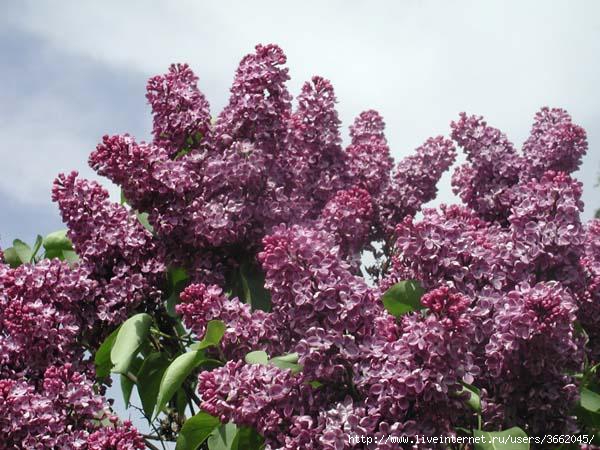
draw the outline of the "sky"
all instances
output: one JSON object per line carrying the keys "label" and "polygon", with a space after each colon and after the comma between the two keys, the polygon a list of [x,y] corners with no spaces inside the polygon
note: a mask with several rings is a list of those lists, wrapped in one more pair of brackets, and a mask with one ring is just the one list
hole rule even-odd
{"label": "sky", "polygon": [[[166,71],[172,62],[188,62],[200,79],[199,86],[211,104],[215,116],[225,104],[237,62],[258,43],[277,43],[286,51],[291,78],[289,89],[296,96],[303,82],[318,74],[331,80],[336,90],[344,138],[347,143],[347,128],[362,110],[376,109],[385,117],[389,142],[395,159],[407,156],[430,136],[449,134],[449,124],[461,111],[483,115],[491,125],[501,129],[518,146],[527,138],[535,112],[542,106],[563,107],[588,131],[589,151],[577,176],[584,184],[585,219],[590,218],[600,206],[600,189],[596,185],[600,170],[600,96],[600,1],[411,1],[305,0],[293,2],[273,1],[135,1],[69,2],[1,0],[0,11],[0,247],[8,247],[15,237],[31,242],[35,236],[63,228],[56,206],[50,200],[50,186],[57,173],[77,170],[86,177],[97,179],[87,165],[87,157],[104,134],[130,133],[139,140],[150,139],[151,117],[144,95],[147,78]],[[439,184],[440,194],[432,205],[453,202],[448,173]],[[103,180],[116,200],[118,190]]]}
{"label": "sky", "polygon": [[[210,102],[214,116],[224,106],[237,62],[258,43],[277,43],[287,52],[291,78],[289,88],[295,96],[303,83],[316,73],[330,79],[335,87],[344,138],[354,117],[366,109],[376,109],[385,117],[391,150],[397,159],[407,155],[430,136],[449,133],[449,124],[461,111],[483,115],[491,125],[501,129],[519,146],[527,137],[535,112],[544,105],[565,108],[587,130],[590,148],[577,177],[585,183],[585,219],[600,206],[600,190],[595,186],[600,172],[600,100],[597,93],[600,76],[600,2],[594,1],[362,1],[268,1],[236,2],[172,1],[86,2],[2,1],[0,20],[0,207],[0,246],[7,247],[16,236],[31,242],[37,233],[44,234],[63,227],[55,205],[50,200],[51,183],[58,173],[77,169],[85,177],[96,178],[87,165],[87,157],[104,135],[128,132],[140,140],[150,138],[151,116],[144,95],[147,78],[165,71],[172,62],[188,62],[199,77],[199,86]],[[433,204],[456,201],[451,191],[448,172],[439,185],[440,194]],[[118,190],[104,179],[115,199]]]}

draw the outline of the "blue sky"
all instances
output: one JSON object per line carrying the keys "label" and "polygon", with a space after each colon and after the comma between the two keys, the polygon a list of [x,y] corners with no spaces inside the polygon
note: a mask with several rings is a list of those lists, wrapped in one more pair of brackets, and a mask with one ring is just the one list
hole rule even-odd
{"label": "blue sky", "polygon": [[[449,123],[460,111],[481,114],[519,145],[526,137],[536,110],[543,105],[565,107],[588,132],[590,150],[578,175],[585,184],[586,218],[599,206],[599,190],[594,188],[600,168],[600,101],[597,92],[600,75],[600,3],[592,0],[567,2],[537,1],[436,2],[415,0],[368,2],[364,1],[296,2],[107,1],[97,2],[4,1],[0,18],[0,162],[0,246],[8,246],[16,236],[27,240],[61,227],[57,210],[50,200],[50,183],[59,172],[76,169],[86,176],[95,177],[86,164],[87,156],[104,134],[128,132],[140,139],[148,139],[151,123],[143,92],[148,76],[165,71],[171,62],[188,62],[200,78],[200,83],[216,114],[227,100],[227,92],[238,60],[257,43],[279,43],[288,55],[291,75],[290,90],[296,94],[302,83],[316,73],[331,79],[337,92],[344,131],[361,109],[378,108],[388,125],[387,133],[395,158],[407,155],[430,135],[449,134]],[[437,202],[454,202],[447,175],[440,185],[441,193]]]}

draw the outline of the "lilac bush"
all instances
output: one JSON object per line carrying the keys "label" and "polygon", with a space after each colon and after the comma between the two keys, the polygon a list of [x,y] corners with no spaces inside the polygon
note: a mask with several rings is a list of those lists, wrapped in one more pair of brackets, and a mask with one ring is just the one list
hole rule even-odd
{"label": "lilac bush", "polygon": [[[360,113],[350,128],[348,146],[343,146],[332,83],[317,75],[305,84],[295,101],[285,86],[289,78],[284,52],[275,45],[260,45],[238,65],[228,103],[220,114],[213,114],[189,65],[172,65],[166,74],[151,78],[146,89],[153,116],[153,140],[145,143],[129,135],[105,136],[89,158],[90,167],[122,188],[122,203],[112,202],[105,188],[74,173],[58,175],[51,193],[68,228],[66,236],[50,235],[32,250],[20,241],[4,251],[0,276],[0,448],[54,448],[100,450],[156,449],[167,441],[177,441],[177,448],[301,449],[400,448],[385,436],[452,436],[517,429],[531,436],[568,433],[583,437],[599,431],[597,366],[600,359],[600,220],[582,223],[582,184],[573,177],[587,149],[586,133],[561,109],[541,108],[521,151],[481,117],[462,114],[450,126],[450,137],[432,137],[397,164],[391,158],[382,116],[371,110]],[[150,432],[139,433],[129,422],[119,420],[104,394],[113,381],[110,372],[117,373],[127,405],[147,420]],[[436,197],[438,180],[453,164],[459,147],[466,153],[466,162],[454,170],[451,185],[463,204],[421,210],[423,205]],[[142,405],[130,403],[131,389],[137,389]],[[362,263],[364,254],[372,252],[374,263],[366,268]],[[350,438],[370,435],[370,444]],[[43,244],[45,259],[36,255]],[[447,448],[433,444],[421,448]]]}

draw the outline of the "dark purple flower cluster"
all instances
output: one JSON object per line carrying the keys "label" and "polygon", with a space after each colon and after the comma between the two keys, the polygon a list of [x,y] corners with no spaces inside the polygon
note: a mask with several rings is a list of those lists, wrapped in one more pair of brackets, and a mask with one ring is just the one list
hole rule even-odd
{"label": "dark purple flower cluster", "polygon": [[585,253],[581,261],[582,266],[585,274],[585,287],[581,294],[581,302],[579,306],[579,319],[590,338],[588,345],[588,349],[594,361],[600,361],[600,219],[593,219],[587,224],[585,244]]}
{"label": "dark purple flower cluster", "polygon": [[[469,384],[480,390],[483,424],[488,431],[517,425],[534,434],[578,431],[570,412],[579,395],[575,372],[581,371],[585,357],[596,363],[600,356],[600,222],[580,223],[582,185],[572,177],[587,149],[585,132],[562,110],[544,108],[537,114],[531,134],[520,154],[501,131],[491,127],[480,117],[463,114],[451,126],[451,139],[466,151],[466,163],[456,170],[451,183],[464,204],[425,210],[418,221],[414,216],[436,194],[436,183],[456,158],[455,143],[441,136],[430,139],[394,167],[384,132],[384,121],[374,110],[361,113],[350,129],[351,142],[345,149],[341,143],[335,93],[329,81],[316,76],[304,85],[295,106],[285,84],[289,77],[284,52],[275,45],[259,45],[237,68],[228,104],[212,123],[208,104],[197,86],[198,79],[187,65],[176,65],[148,82],[148,96],[154,116],[153,142],[137,142],[130,135],[106,136],[89,158],[91,167],[120,186],[128,205],[112,203],[103,187],[72,174],[59,176],[52,190],[80,260],[73,268],[56,260],[12,269],[0,264],[0,413],[0,437],[36,448],[60,447],[55,438],[66,429],[71,449],[142,449],[138,433],[127,423],[119,425],[92,390],[81,344],[85,338],[95,346],[94,338],[138,310],[163,315],[164,292],[180,292],[167,284],[166,269],[185,269],[190,279],[175,309],[190,332],[201,340],[211,320],[222,320],[226,330],[214,358],[226,359],[222,367],[201,373],[197,382],[202,409],[223,421],[255,428],[265,439],[267,449],[397,448],[397,444],[350,444],[349,435],[448,435],[477,426],[477,414],[467,405]],[[395,281],[417,279],[428,293],[400,319],[388,314],[380,297]],[[385,253],[378,285],[369,284],[361,274],[360,259],[366,248],[376,253],[378,246]],[[271,311],[257,311],[249,293],[262,278]],[[265,364],[245,363],[246,353],[262,349],[271,359]],[[282,368],[282,355],[298,362],[299,371]],[[24,349],[34,349],[35,357],[24,358]],[[112,420],[112,426],[99,427],[102,419]]]}
{"label": "dark purple flower cluster", "polygon": [[[37,380],[25,377],[0,378],[0,448],[8,450],[28,449],[43,450],[47,449],[84,450],[125,450],[144,449],[143,441],[135,429],[128,423],[119,426],[117,417],[107,408],[105,399],[97,394],[90,376],[70,364],[70,362],[60,366],[49,366],[41,378]],[[103,422],[111,423],[108,427],[104,427]]]}
{"label": "dark purple flower cluster", "polygon": [[475,337],[471,344],[474,360],[483,372],[475,382],[482,390],[484,419],[489,427],[499,428],[517,425],[534,434],[559,430],[574,431],[576,427],[571,411],[578,396],[576,381],[572,375],[583,369],[585,341],[577,326],[577,320],[590,336],[586,351],[597,360],[597,282],[598,236],[594,222],[589,223],[588,232],[580,221],[582,185],[568,174],[578,167],[586,148],[585,134],[563,111],[544,109],[537,115],[531,137],[524,146],[522,156],[517,153],[503,134],[487,125],[481,118],[462,115],[459,123],[453,123],[453,138],[466,150],[468,163],[457,171],[453,181],[467,207],[443,206],[439,210],[426,210],[422,221],[406,218],[397,228],[397,247],[391,279],[408,276],[421,280],[427,289],[444,283],[471,298],[471,316]]}
{"label": "dark purple flower cluster", "polygon": [[[95,339],[98,322],[102,320],[102,291],[96,278],[89,272],[90,264],[82,264],[73,268],[57,259],[11,268],[0,261],[0,448],[8,450],[29,449],[98,449],[105,450],[144,449],[143,443],[137,432],[128,425],[121,426],[94,384],[94,372],[86,357],[86,349]],[[111,424],[110,432],[102,427],[108,420]]]}
{"label": "dark purple flower cluster", "polygon": [[93,301],[96,289],[96,282],[87,278],[87,272],[81,268],[72,269],[65,263],[58,260],[45,260],[36,265],[23,265],[13,270],[0,263],[0,376],[24,375],[36,377],[42,375],[50,364],[62,364],[82,356],[84,351],[79,338],[91,325],[89,315],[94,309]]}
{"label": "dark purple flower cluster", "polygon": [[184,324],[198,336],[204,336],[207,323],[211,320],[222,320],[226,326],[225,333],[221,341],[222,353],[229,359],[241,359],[252,350],[264,349],[272,353],[277,351],[279,338],[276,327],[270,314],[259,310],[251,311],[250,306],[236,298],[228,299],[219,286],[211,285],[196,284],[188,287],[181,294],[181,303],[176,306],[177,311],[182,317]]}
{"label": "dark purple flower cluster", "polygon": [[172,64],[167,74],[155,76],[148,81],[146,98],[152,107],[154,119],[153,135],[156,146],[163,148],[172,156],[185,149],[197,148],[202,138],[206,136],[210,129],[210,117],[209,106],[204,96],[196,87],[197,78],[187,64]]}
{"label": "dark purple flower cluster", "polygon": [[160,253],[160,248],[153,242],[151,233],[147,231],[132,213],[120,205],[109,201],[108,192],[97,183],[77,178],[77,172],[67,175],[60,175],[55,182],[53,190],[53,200],[58,203],[64,221],[69,228],[68,235],[81,259],[80,267],[85,267],[89,272],[91,278],[97,281],[99,291],[97,295],[96,314],[101,321],[112,323],[122,322],[134,308],[144,301],[151,303],[160,297],[159,287],[164,275],[165,268]]}
{"label": "dark purple flower cluster", "polygon": [[[347,258],[354,259],[368,242],[368,237],[394,233],[392,223],[416,212],[423,203],[433,198],[437,181],[455,158],[451,144],[441,138],[432,139],[399,165],[394,178],[390,178],[393,163],[383,134],[384,122],[374,110],[362,113],[351,128],[352,143],[342,149],[334,90],[328,80],[316,76],[302,87],[295,110],[285,84],[289,77],[282,50],[274,45],[258,45],[255,53],[243,57],[235,76],[228,104],[211,126],[207,103],[197,87],[197,79],[187,66],[172,66],[168,74],[150,79],[148,97],[154,113],[154,143],[137,143],[129,135],[106,137],[89,158],[91,167],[120,186],[132,209],[146,213],[168,264],[187,267],[194,281],[222,283],[239,255],[254,254],[261,248],[261,239],[279,224],[308,224],[326,214],[329,229],[342,212],[336,204],[348,200],[353,203],[336,232]],[[360,240],[348,238],[356,231]],[[367,191],[374,200],[366,198]]]}
{"label": "dark purple flower cluster", "polygon": [[466,151],[467,163],[456,169],[452,180],[455,191],[465,203],[483,217],[489,220],[504,221],[509,213],[513,202],[511,188],[519,183],[542,178],[545,172],[550,170],[563,172],[569,174],[577,170],[587,149],[586,133],[582,128],[572,123],[571,117],[562,109],[543,108],[536,115],[530,136],[523,145],[522,156],[518,154],[513,145],[502,132],[490,126],[479,116],[468,116],[462,113],[458,122],[452,122],[452,138]]}
{"label": "dark purple flower cluster", "polygon": [[581,371],[583,358],[583,336],[577,337],[574,327],[577,307],[573,298],[557,281],[539,283],[532,287],[524,286],[507,294],[498,300],[495,306],[497,311],[491,320],[493,331],[485,348],[485,365],[490,381],[487,393],[494,402],[501,405],[488,420],[497,426],[507,422],[518,422],[528,417],[527,425],[533,434],[538,434],[557,429],[576,431],[570,411],[578,395],[578,390],[573,378],[566,374]]}

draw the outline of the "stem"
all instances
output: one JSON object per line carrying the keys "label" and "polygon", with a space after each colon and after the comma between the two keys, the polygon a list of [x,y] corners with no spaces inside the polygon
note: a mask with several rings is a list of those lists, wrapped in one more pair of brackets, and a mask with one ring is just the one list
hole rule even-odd
{"label": "stem", "polygon": [[[149,441],[149,438],[145,437],[144,438],[144,442],[146,446],[152,450],[160,450],[160,448],[156,446]],[[165,449],[164,444],[163,442],[163,449]]]}
{"label": "stem", "polygon": [[129,380],[136,384],[138,383],[138,379],[133,373],[128,371],[126,374],[124,374]]}
{"label": "stem", "polygon": [[[144,418],[146,419],[158,438],[150,435],[143,435],[144,438],[156,440],[160,441],[162,446],[163,450],[166,450],[166,445],[165,447],[164,441],[160,435],[159,431],[154,424],[150,417],[148,417],[143,409],[136,406],[132,404],[131,406],[143,415]],[[156,449],[159,450],[161,449]]]}

